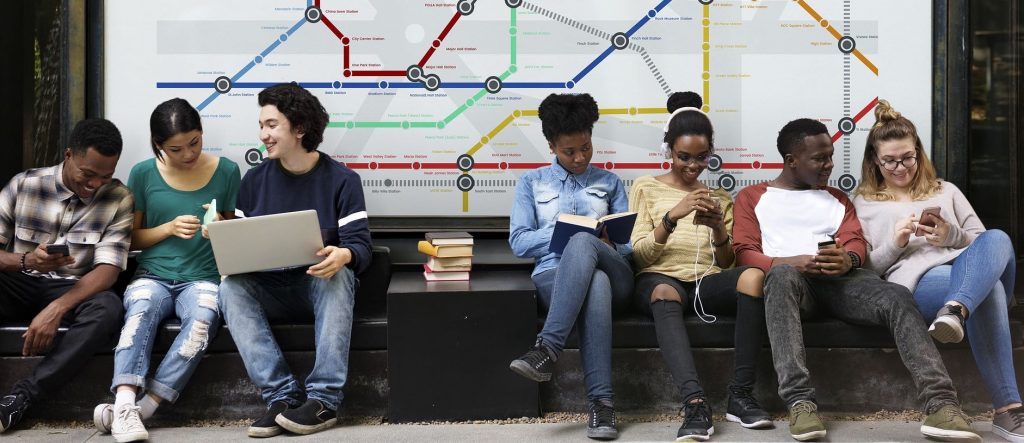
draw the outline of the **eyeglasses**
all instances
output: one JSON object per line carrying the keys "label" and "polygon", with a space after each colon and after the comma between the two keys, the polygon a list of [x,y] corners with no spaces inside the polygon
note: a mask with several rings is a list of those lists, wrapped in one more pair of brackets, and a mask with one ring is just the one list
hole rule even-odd
{"label": "eyeglasses", "polygon": [[889,171],[895,171],[899,165],[903,165],[906,170],[916,165],[917,156],[912,156],[910,157],[906,157],[900,160],[889,160],[879,159],[882,167]]}
{"label": "eyeglasses", "polygon": [[711,155],[706,153],[695,156],[692,156],[688,154],[684,153],[677,154],[677,157],[681,163],[686,164],[695,163],[704,165],[708,164]]}

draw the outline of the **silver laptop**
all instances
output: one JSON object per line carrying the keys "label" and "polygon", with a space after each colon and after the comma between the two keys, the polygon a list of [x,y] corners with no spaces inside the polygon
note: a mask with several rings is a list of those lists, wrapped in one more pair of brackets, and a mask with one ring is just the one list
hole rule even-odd
{"label": "silver laptop", "polygon": [[213,222],[208,225],[209,235],[218,270],[221,275],[228,275],[309,265],[322,261],[323,257],[319,257],[315,254],[324,247],[316,211],[312,210],[301,211]]}

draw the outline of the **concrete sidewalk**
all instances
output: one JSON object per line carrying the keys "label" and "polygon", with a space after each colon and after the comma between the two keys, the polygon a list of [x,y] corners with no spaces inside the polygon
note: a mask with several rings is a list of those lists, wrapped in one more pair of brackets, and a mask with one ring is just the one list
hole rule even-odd
{"label": "concrete sidewalk", "polygon": [[[585,423],[540,423],[536,424],[512,424],[350,425],[341,426],[310,436],[283,435],[269,441],[283,442],[318,441],[376,442],[525,442],[590,442],[585,436]],[[841,442],[926,441],[919,431],[920,423],[899,421],[828,421],[828,437],[822,441]],[[262,441],[246,437],[245,426],[231,427],[204,427],[150,428],[150,442],[198,442],[215,441],[219,443]],[[48,429],[38,428],[26,430],[13,430],[2,435],[2,442],[113,442],[113,438],[90,429],[74,428],[64,429],[56,428]],[[787,421],[778,421],[776,428],[767,430],[747,430],[733,423],[716,423],[712,442],[793,442],[788,433]],[[652,422],[648,423],[626,423],[620,426],[620,442],[646,441],[673,441],[680,422]],[[999,442],[1004,440],[991,432],[991,422],[975,422],[974,426],[986,441]]]}

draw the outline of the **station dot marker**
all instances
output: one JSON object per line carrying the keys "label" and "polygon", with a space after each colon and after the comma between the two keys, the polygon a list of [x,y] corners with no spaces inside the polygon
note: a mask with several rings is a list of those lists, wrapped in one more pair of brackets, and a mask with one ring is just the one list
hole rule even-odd
{"label": "station dot marker", "polygon": [[653,18],[657,15],[657,11],[653,9],[652,9],[648,11],[647,15],[649,18]]}
{"label": "station dot marker", "polygon": [[575,85],[575,82],[570,80],[565,83],[565,87],[568,89],[572,89]]}
{"label": "station dot marker", "polygon": [[348,37],[344,37],[341,41],[343,45],[347,45],[346,46],[350,44],[350,40]]}
{"label": "station dot marker", "polygon": [[332,83],[332,87],[335,89],[340,89],[342,85],[343,84],[339,81],[335,81]]}
{"label": "station dot marker", "polygon": [[759,161],[753,161],[751,165],[753,169],[760,169],[762,165]]}
{"label": "station dot marker", "polygon": [[515,27],[510,27],[509,30],[509,34],[512,35],[516,35],[517,33],[517,28]]}
{"label": "station dot marker", "polygon": [[671,166],[669,162],[663,162],[661,165],[661,169],[666,170],[668,170],[670,167]]}
{"label": "station dot marker", "polygon": [[441,44],[441,41],[436,39],[432,42],[431,46],[436,49],[437,48],[439,48]]}
{"label": "station dot marker", "polygon": [[705,104],[700,109],[704,112],[709,112],[710,110],[710,109],[709,105]]}
{"label": "station dot marker", "polygon": [[350,69],[346,69],[344,70],[343,71],[343,76],[346,77],[350,77],[352,73]]}
{"label": "station dot marker", "polygon": [[517,70],[517,66],[515,65],[511,65],[508,69],[509,72],[511,73],[515,73]]}
{"label": "station dot marker", "polygon": [[347,129],[351,129],[354,128],[355,124],[354,121],[350,121],[346,122],[346,127]]}
{"label": "station dot marker", "polygon": [[412,165],[412,169],[417,170],[419,170],[421,166],[422,165],[418,162],[413,162]]}
{"label": "station dot marker", "polygon": [[378,168],[378,164],[375,162],[370,162],[369,165],[369,169],[374,170],[375,170]]}
{"label": "station dot marker", "polygon": [[467,107],[469,107],[473,106],[475,102],[474,101],[471,97],[470,99],[467,99],[465,104],[466,104]]}
{"label": "station dot marker", "polygon": [[705,80],[709,80],[710,76],[710,73],[706,71],[704,71],[702,75],[702,79]]}
{"label": "station dot marker", "polygon": [[706,27],[710,25],[710,20],[708,19],[702,19],[702,25]]}
{"label": "station dot marker", "polygon": [[445,123],[443,121],[439,121],[436,123],[436,127],[439,129],[443,129],[445,127]]}
{"label": "station dot marker", "polygon": [[512,114],[515,118],[521,117],[522,116],[522,112],[519,110],[514,110]]}
{"label": "station dot marker", "polygon": [[402,121],[401,123],[401,127],[404,129],[408,129],[412,126],[411,125],[409,121]]}
{"label": "station dot marker", "polygon": [[628,110],[629,115],[637,115],[638,111],[637,108],[634,107],[630,107]]}
{"label": "station dot marker", "polygon": [[282,42],[286,42],[288,39],[288,35],[286,34],[282,34],[279,36],[279,40]]}
{"label": "station dot marker", "polygon": [[390,84],[386,81],[380,81],[378,85],[380,89],[388,89],[389,85]]}
{"label": "station dot marker", "polygon": [[605,163],[605,169],[610,170],[614,169],[614,163],[609,161]]}
{"label": "station dot marker", "polygon": [[822,27],[827,27],[829,26],[829,22],[825,19],[823,19],[819,22]]}
{"label": "station dot marker", "polygon": [[263,57],[259,55],[258,55],[254,57],[254,63],[258,63],[256,64],[262,63],[263,59]]}
{"label": "station dot marker", "polygon": [[710,44],[708,43],[704,43],[702,44],[702,48],[704,51],[708,51],[710,48]]}
{"label": "station dot marker", "polygon": [[501,161],[498,166],[500,170],[504,170],[508,169],[508,165],[509,166],[507,162]]}

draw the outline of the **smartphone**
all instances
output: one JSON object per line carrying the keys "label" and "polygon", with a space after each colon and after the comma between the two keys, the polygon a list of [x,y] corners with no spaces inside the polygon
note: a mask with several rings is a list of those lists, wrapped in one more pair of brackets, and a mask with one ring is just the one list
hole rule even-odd
{"label": "smartphone", "polygon": [[836,247],[836,241],[834,240],[828,240],[826,241],[818,242],[818,249],[827,249]]}
{"label": "smartphone", "polygon": [[914,235],[919,237],[925,235],[925,231],[921,229],[921,226],[935,227],[935,226],[940,215],[940,207],[928,207],[923,210],[919,219],[918,225]]}
{"label": "smartphone", "polygon": [[67,244],[48,244],[45,249],[47,254],[52,255],[58,255],[69,256],[69,248]]}
{"label": "smartphone", "polygon": [[216,220],[217,210],[217,203],[216,199],[212,199],[203,217],[202,224],[206,225]]}

